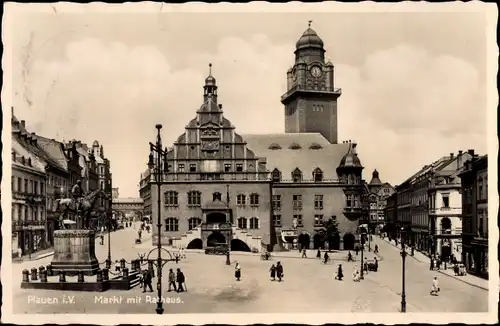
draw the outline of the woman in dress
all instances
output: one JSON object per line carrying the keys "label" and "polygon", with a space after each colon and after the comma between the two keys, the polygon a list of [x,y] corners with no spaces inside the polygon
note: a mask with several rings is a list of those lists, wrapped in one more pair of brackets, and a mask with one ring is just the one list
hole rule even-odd
{"label": "woman in dress", "polygon": [[238,262],[236,262],[235,269],[235,277],[237,281],[240,281],[241,275],[241,268]]}
{"label": "woman in dress", "polygon": [[276,273],[276,268],[274,264],[273,263],[270,269],[270,276],[272,279],[272,281],[275,281]]}

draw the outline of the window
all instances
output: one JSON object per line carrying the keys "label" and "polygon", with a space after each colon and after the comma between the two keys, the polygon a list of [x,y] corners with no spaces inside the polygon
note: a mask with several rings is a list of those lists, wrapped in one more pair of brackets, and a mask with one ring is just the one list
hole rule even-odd
{"label": "window", "polygon": [[189,227],[188,225],[189,230],[192,230],[198,227],[201,223],[202,222],[200,218],[196,217],[191,217],[193,218],[189,218],[188,221]]}
{"label": "window", "polygon": [[188,193],[188,207],[197,207],[201,206],[201,192],[197,191],[191,191],[189,192]]}
{"label": "window", "polygon": [[293,195],[293,210],[302,210],[302,195]]}
{"label": "window", "polygon": [[302,171],[301,173],[300,169],[296,168],[292,173],[292,178],[293,182],[301,182],[302,180]]}
{"label": "window", "polygon": [[279,227],[283,226],[281,224],[281,215],[273,215],[273,223],[274,227]]}
{"label": "window", "polygon": [[17,190],[19,192],[23,192],[22,185],[22,180],[23,179],[19,178],[16,180],[18,181]]}
{"label": "window", "polygon": [[35,194],[39,194],[38,189],[38,181],[34,181],[34,186],[33,193]]}
{"label": "window", "polygon": [[337,221],[337,216],[334,215],[330,218],[335,222]]}
{"label": "window", "polygon": [[30,192],[28,193],[34,194],[35,190],[34,192],[34,185],[33,180],[30,180],[29,182],[29,186]]}
{"label": "window", "polygon": [[323,215],[319,214],[315,215],[314,216],[314,226],[316,227],[320,227],[324,226],[324,224]]}
{"label": "window", "polygon": [[238,194],[237,197],[237,205],[240,206],[245,206],[246,204],[246,196],[243,194]]}
{"label": "window", "polygon": [[353,196],[351,195],[346,195],[346,207],[350,208],[351,206],[352,208],[353,200]]}
{"label": "window", "polygon": [[323,173],[321,169],[320,168],[316,168],[313,172],[313,177],[315,182],[319,182],[323,181]]}
{"label": "window", "polygon": [[273,194],[272,199],[273,210],[278,211],[282,210],[281,209],[281,195],[274,195]]}
{"label": "window", "polygon": [[236,172],[243,172],[243,164],[236,164]]}
{"label": "window", "polygon": [[173,217],[170,217],[165,219],[165,231],[170,232],[174,232],[178,231],[178,227],[179,227],[178,223],[178,219]]}
{"label": "window", "polygon": [[449,203],[449,194],[442,194],[442,208],[450,208]]}
{"label": "window", "polygon": [[40,184],[40,191],[41,195],[44,195],[45,191],[45,185],[42,181]]}
{"label": "window", "polygon": [[272,173],[272,181],[275,182],[280,182],[281,180],[281,173],[278,169],[274,169]]}
{"label": "window", "polygon": [[26,179],[24,179],[24,192],[27,193],[29,192],[28,184],[28,180]]}
{"label": "window", "polygon": [[252,217],[251,219],[250,217],[249,229],[259,229],[259,221],[257,217]]}
{"label": "window", "polygon": [[250,196],[250,206],[258,206],[259,204],[259,195],[255,193],[252,193]]}
{"label": "window", "polygon": [[240,217],[240,219],[239,217],[237,221],[238,223],[238,228],[243,229],[247,229],[247,219],[244,217]]}
{"label": "window", "polygon": [[225,164],[224,167],[224,171],[227,172],[231,172],[231,164]]}
{"label": "window", "polygon": [[294,220],[296,221],[297,227],[301,227],[305,226],[303,224],[303,219],[302,214],[294,214],[293,217]]}
{"label": "window", "polygon": [[104,181],[101,181],[100,184],[101,184],[100,187],[101,190],[104,190]]}
{"label": "window", "polygon": [[196,164],[190,164],[190,172],[192,172],[192,173],[197,171],[197,167]]}
{"label": "window", "polygon": [[323,208],[323,195],[315,195],[314,200],[314,208],[317,210],[322,210]]}
{"label": "window", "polygon": [[174,191],[167,191],[165,194],[165,206],[178,206],[178,193]]}
{"label": "window", "polygon": [[182,173],[185,172],[184,169],[185,168],[184,164],[178,164],[178,172]]}
{"label": "window", "polygon": [[17,189],[15,189],[16,183],[16,181],[15,183],[16,179],[13,175],[12,178],[11,185],[11,189],[13,192]]}

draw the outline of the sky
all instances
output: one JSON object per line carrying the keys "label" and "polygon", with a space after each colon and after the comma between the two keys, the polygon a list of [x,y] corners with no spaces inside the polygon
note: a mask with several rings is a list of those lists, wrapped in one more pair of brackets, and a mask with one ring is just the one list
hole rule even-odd
{"label": "sky", "polygon": [[238,133],[284,133],[284,109],[279,97],[286,91],[286,72],[294,63],[295,43],[312,20],[312,27],[325,42],[326,56],[335,66],[335,86],[343,89],[338,104],[339,140],[357,141],[359,156],[365,168],[363,176],[368,182],[375,167],[379,171],[382,181],[397,185],[426,165],[449,153],[472,149],[483,155],[487,150],[486,106],[487,100],[486,17],[483,12],[251,12],[171,12],[159,8],[153,12],[107,12],[69,13],[53,10],[42,13],[17,13],[10,23],[12,60],[12,105],[18,118],[26,121],[28,129],[44,136],[61,140],[78,139],[90,144],[97,139],[104,147],[104,155],[110,159],[114,187],[119,187],[120,197],[138,197],[140,174],[145,171],[149,152],[148,142],[155,140],[155,123],[163,124],[163,144],[172,144],[201,105],[203,86],[210,62],[219,87],[219,102],[223,104],[225,115],[235,126]]}

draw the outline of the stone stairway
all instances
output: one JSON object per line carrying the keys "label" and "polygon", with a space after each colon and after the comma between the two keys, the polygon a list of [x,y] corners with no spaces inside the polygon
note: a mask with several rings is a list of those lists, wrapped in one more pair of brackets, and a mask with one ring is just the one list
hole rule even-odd
{"label": "stone stairway", "polygon": [[[237,239],[242,241],[247,244],[250,249],[259,252],[267,245],[263,241],[261,236],[255,236],[247,230],[232,226],[233,235],[233,239]],[[183,234],[179,237],[173,239],[172,244],[172,248],[187,248],[188,244],[192,241],[196,239],[201,239],[201,225]]]}

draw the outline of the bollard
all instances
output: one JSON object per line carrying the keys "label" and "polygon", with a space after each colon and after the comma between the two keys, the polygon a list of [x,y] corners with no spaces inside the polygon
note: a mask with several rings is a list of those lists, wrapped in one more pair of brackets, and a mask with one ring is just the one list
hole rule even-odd
{"label": "bollard", "polygon": [[84,283],[84,272],[82,271],[78,271],[78,280],[77,278],[78,283]]}
{"label": "bollard", "polygon": [[53,270],[51,265],[50,264],[46,266],[47,276],[54,276]]}
{"label": "bollard", "polygon": [[111,261],[110,259],[106,259],[105,264],[105,268],[109,270],[111,267]]}
{"label": "bollard", "polygon": [[43,283],[47,283],[47,272],[44,268],[44,270],[40,271],[40,281]]}
{"label": "bollard", "polygon": [[36,268],[32,268],[31,271],[31,279],[32,281],[36,281],[38,279],[37,276],[38,272]]}
{"label": "bollard", "polygon": [[44,266],[40,266],[38,270],[38,273],[41,274],[42,272],[43,270],[44,272],[45,268]]}
{"label": "bollard", "polygon": [[103,274],[102,270],[99,269],[97,272],[97,282],[100,283],[103,281]]}
{"label": "bollard", "polygon": [[109,269],[106,268],[102,270],[103,277],[103,281],[109,281]]}
{"label": "bollard", "polygon": [[128,267],[127,269],[126,267],[122,269],[123,275],[122,273],[123,280],[128,280],[129,274],[129,272]]}
{"label": "bollard", "polygon": [[155,276],[154,267],[154,262],[152,261],[148,261],[148,270],[150,273],[152,278],[156,277]]}
{"label": "bollard", "polygon": [[22,282],[29,282],[29,271],[26,269],[25,268],[22,272]]}
{"label": "bollard", "polygon": [[126,262],[125,259],[122,258],[120,261],[120,268],[122,271],[125,267]]}
{"label": "bollard", "polygon": [[132,271],[137,271],[138,269],[138,261],[139,260],[135,259],[133,260],[132,261],[132,268],[131,266]]}
{"label": "bollard", "polygon": [[59,274],[59,281],[60,283],[64,283],[66,282],[65,271],[60,271]]}

